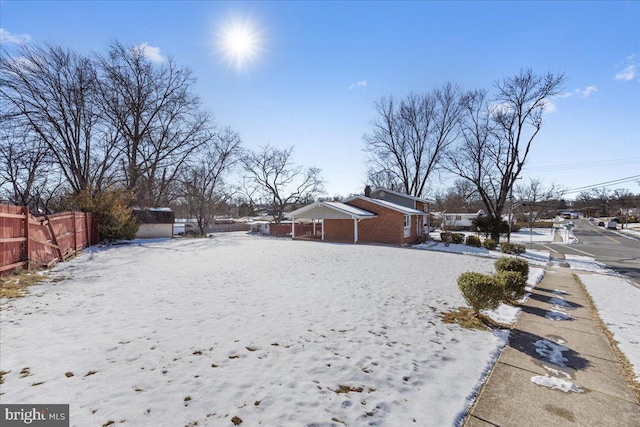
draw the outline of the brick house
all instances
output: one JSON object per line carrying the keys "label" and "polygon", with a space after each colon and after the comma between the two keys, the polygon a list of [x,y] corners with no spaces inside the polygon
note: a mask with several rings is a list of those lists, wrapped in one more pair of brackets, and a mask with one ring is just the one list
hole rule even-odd
{"label": "brick house", "polygon": [[[428,222],[428,201],[424,198],[424,205],[419,204],[412,196],[408,196],[403,205],[387,200],[365,196],[357,196],[342,202],[316,202],[289,213],[289,217],[293,220],[303,218],[320,221],[322,240],[335,242],[374,243],[401,245],[415,242],[424,235],[424,229]],[[405,205],[406,204],[422,207],[422,211]],[[367,188],[365,194],[372,195]]]}

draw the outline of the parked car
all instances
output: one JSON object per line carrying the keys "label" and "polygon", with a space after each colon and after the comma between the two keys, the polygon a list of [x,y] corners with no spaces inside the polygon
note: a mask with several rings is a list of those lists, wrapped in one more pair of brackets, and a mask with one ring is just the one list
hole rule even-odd
{"label": "parked car", "polygon": [[615,221],[608,221],[606,229],[616,230],[617,228],[617,222]]}
{"label": "parked car", "polygon": [[603,221],[599,221],[601,222],[598,222],[598,226],[603,227],[605,227],[605,223]]}

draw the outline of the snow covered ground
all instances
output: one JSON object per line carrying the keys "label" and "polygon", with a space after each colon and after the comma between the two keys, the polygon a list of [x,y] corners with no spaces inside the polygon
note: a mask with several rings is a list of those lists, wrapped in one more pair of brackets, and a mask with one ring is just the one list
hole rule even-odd
{"label": "snow covered ground", "polygon": [[335,244],[266,238],[231,232],[208,239],[154,241],[86,251],[71,262],[59,264],[50,276],[62,280],[34,287],[29,297],[3,302],[0,318],[2,355],[0,370],[7,372],[0,388],[3,403],[71,403],[71,426],[100,426],[110,422],[127,426],[188,425],[231,425],[241,419],[244,425],[284,426],[397,425],[441,426],[459,423],[505,342],[506,332],[470,331],[440,321],[439,312],[465,305],[455,281],[463,271],[494,272],[493,259],[385,246]]}
{"label": "snow covered ground", "polygon": [[[71,426],[101,426],[110,422],[126,426],[189,425],[257,425],[272,426],[459,425],[506,340],[507,332],[472,331],[442,322],[438,313],[465,305],[455,281],[463,271],[494,272],[493,262],[502,253],[458,245],[425,244],[418,249],[368,245],[334,244],[269,238],[230,232],[209,239],[149,241],[86,251],[70,262],[57,265],[46,284],[32,288],[30,297],[1,302],[0,371],[4,371],[0,394],[3,403],[71,403]],[[580,273],[602,316],[637,369],[640,325],[631,308],[640,306],[640,292],[586,260],[570,259],[573,268],[597,270],[598,274]],[[542,277],[549,256],[546,252],[527,251],[531,269],[528,285],[533,287]],[[489,315],[502,322],[513,321],[519,310],[503,306]]]}

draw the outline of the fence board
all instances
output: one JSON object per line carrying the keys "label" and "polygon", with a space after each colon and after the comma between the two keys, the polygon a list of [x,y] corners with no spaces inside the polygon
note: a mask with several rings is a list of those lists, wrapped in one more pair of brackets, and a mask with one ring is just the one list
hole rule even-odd
{"label": "fence board", "polygon": [[0,273],[7,272],[20,267],[29,266],[30,263],[38,265],[50,265],[55,262],[62,261],[87,247],[98,243],[97,225],[91,213],[73,212],[65,212],[42,217],[36,217],[28,213],[28,209],[23,207],[0,204]]}

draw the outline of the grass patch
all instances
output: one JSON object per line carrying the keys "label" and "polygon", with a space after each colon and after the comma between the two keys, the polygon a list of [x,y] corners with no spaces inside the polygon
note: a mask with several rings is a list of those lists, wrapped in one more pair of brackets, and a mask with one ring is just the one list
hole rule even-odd
{"label": "grass patch", "polygon": [[9,371],[0,371],[0,385],[4,383],[4,375],[8,374],[9,373],[11,372]]}
{"label": "grass patch", "polygon": [[574,278],[580,285],[590,301],[591,309],[598,324],[603,331],[609,342],[613,352],[622,368],[624,374],[627,380],[629,386],[636,399],[637,403],[640,404],[640,381],[636,380],[636,376],[632,365],[629,361],[624,353],[619,349],[618,344],[610,330],[606,327],[597,310],[593,299],[587,290],[585,285],[576,274],[573,274]]}
{"label": "grass patch", "polygon": [[[361,393],[365,390],[363,386],[356,387],[348,385],[338,385],[338,388],[335,390],[329,389],[337,394],[345,394],[350,392],[354,392]],[[376,389],[370,387],[366,389],[368,393],[374,392],[375,390]]]}
{"label": "grass patch", "polygon": [[36,271],[31,271],[20,269],[12,273],[5,274],[0,276],[0,298],[18,298],[26,295],[29,287],[38,284],[46,278],[46,277],[40,274]]}
{"label": "grass patch", "polygon": [[511,325],[500,323],[481,313],[477,317],[472,308],[464,307],[459,307],[458,309],[440,313],[440,317],[444,323],[457,324],[466,329],[486,330],[494,328],[501,329],[509,329],[513,326]]}
{"label": "grass patch", "polygon": [[464,328],[468,329],[487,330],[488,326],[483,321],[480,317],[476,316],[472,309],[465,307],[459,307],[458,309],[440,313],[443,323],[457,324]]}

